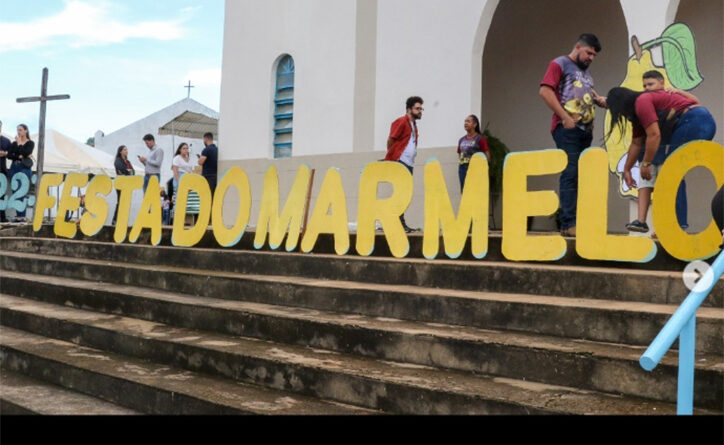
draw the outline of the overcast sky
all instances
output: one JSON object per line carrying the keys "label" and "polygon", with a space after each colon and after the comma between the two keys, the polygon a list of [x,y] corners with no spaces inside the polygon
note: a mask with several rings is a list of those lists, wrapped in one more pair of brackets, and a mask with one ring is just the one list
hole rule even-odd
{"label": "overcast sky", "polygon": [[17,124],[26,123],[34,135],[38,130],[39,103],[17,104],[15,98],[39,95],[43,67],[49,68],[49,95],[70,94],[71,100],[49,102],[46,126],[83,142],[98,130],[110,133],[186,97],[185,84],[190,80],[195,87],[191,91],[192,98],[217,111],[219,107],[223,37],[224,0],[0,0],[0,119],[3,123],[3,133],[14,135]]}

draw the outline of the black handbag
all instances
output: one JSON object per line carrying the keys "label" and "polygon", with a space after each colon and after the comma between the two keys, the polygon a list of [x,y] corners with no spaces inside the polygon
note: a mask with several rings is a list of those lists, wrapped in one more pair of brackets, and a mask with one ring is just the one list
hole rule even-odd
{"label": "black handbag", "polygon": [[31,158],[27,157],[26,157],[21,160],[22,165],[27,168],[32,168],[33,164],[33,160]]}

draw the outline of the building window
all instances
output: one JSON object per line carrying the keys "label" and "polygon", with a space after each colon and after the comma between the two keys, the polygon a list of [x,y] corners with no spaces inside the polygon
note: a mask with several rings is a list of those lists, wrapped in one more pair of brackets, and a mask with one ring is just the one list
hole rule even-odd
{"label": "building window", "polygon": [[279,61],[276,72],[276,85],[274,103],[274,159],[292,157],[293,114],[294,94],[294,78],[295,72],[294,61],[291,56],[286,55]]}

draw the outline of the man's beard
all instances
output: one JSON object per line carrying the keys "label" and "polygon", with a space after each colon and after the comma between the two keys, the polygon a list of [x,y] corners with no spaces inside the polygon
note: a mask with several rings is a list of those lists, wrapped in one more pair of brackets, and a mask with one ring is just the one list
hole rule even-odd
{"label": "man's beard", "polygon": [[588,64],[586,64],[579,58],[576,59],[576,64],[581,70],[585,70],[589,67],[590,63]]}

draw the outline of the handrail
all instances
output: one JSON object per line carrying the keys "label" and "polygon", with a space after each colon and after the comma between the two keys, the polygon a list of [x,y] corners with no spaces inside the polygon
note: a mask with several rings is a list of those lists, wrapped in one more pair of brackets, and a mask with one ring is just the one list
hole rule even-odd
{"label": "handrail", "polygon": [[698,283],[668,321],[642,356],[639,361],[644,370],[650,371],[655,368],[677,338],[680,337],[679,348],[679,366],[677,404],[677,415],[693,415],[693,397],[694,379],[696,311],[719,280],[724,272],[724,252],[722,252],[705,274],[709,276],[701,278]]}

